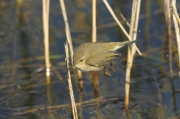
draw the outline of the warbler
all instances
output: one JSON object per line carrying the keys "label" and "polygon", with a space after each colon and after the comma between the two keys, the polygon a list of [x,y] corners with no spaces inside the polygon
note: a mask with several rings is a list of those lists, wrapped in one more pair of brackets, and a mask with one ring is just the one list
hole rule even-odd
{"label": "warbler", "polygon": [[107,64],[110,60],[120,56],[120,54],[115,50],[117,50],[126,45],[129,45],[135,42],[135,40],[131,41],[119,42],[109,42],[105,43],[97,42],[86,43],[82,44],[78,47],[76,49],[73,56],[73,62],[75,67],[80,70],[85,72],[90,71],[97,71],[103,69]]}

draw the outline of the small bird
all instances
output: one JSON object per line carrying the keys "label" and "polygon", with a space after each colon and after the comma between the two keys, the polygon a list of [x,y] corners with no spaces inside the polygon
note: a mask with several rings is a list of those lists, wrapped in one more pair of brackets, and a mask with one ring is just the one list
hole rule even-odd
{"label": "small bird", "polygon": [[116,51],[125,45],[129,45],[135,42],[135,40],[132,41],[118,42],[111,42],[103,43],[97,42],[85,43],[81,45],[78,47],[77,48],[74,53],[73,60],[74,66],[78,69],[85,72],[90,71],[97,71],[103,69],[108,62],[109,61],[115,58],[121,55]]}

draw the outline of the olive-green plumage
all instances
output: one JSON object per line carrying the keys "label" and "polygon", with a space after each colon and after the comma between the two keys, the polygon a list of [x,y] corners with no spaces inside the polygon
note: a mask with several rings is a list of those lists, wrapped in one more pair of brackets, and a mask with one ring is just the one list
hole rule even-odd
{"label": "olive-green plumage", "polygon": [[107,61],[108,61],[115,58],[119,56],[119,53],[116,52],[116,50],[124,46],[124,45],[128,45],[133,43],[136,41],[126,41],[124,42],[116,42],[100,43],[96,42],[94,43],[85,43],[79,46],[75,51],[73,58],[73,60],[75,67],[82,71],[97,71],[102,69],[107,63]]}

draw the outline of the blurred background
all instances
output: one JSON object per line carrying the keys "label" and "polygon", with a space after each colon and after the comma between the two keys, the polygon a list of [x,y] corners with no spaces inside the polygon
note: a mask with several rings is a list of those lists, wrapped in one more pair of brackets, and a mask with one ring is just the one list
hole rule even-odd
{"label": "blurred background", "polygon": [[[51,83],[49,88],[46,84],[44,54],[43,28],[42,19],[42,0],[0,0],[0,118],[4,119],[8,118],[19,119],[45,119],[49,118],[56,119],[68,119],[72,118],[68,85],[67,80],[64,46],[66,40],[65,27],[59,0],[50,0],[50,16],[49,29],[50,33],[49,40],[50,44],[51,72]],[[145,119],[179,119],[180,103],[180,85],[179,74],[178,55],[176,42],[176,38],[174,30],[174,25],[171,26],[172,32],[172,45],[169,46],[167,27],[164,13],[163,0],[142,0],[141,4],[139,25],[136,45],[144,55],[140,56],[136,54],[132,68],[131,79],[130,109],[128,115],[124,110],[124,92],[127,46],[118,51],[123,55],[119,58],[112,60],[115,70],[110,77],[99,71],[99,91],[98,95],[94,93],[93,89],[92,72],[83,73],[84,89],[79,91],[78,81],[76,73],[72,72],[72,81],[78,114],[80,119]],[[91,42],[92,36],[92,0],[65,0],[66,9],[74,48],[83,43],[87,42]],[[104,4],[101,0],[97,0],[97,41],[102,42],[120,42],[128,40],[112,17]],[[129,28],[125,24],[120,15],[121,12],[130,23],[132,0],[108,0],[108,1],[118,18],[124,25],[128,32]],[[178,13],[180,13],[180,1],[176,2]],[[172,49],[172,58],[169,57],[169,50]]]}

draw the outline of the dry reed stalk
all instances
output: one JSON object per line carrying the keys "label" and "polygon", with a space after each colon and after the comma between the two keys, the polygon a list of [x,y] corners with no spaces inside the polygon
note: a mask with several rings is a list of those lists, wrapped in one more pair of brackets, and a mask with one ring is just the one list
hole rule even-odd
{"label": "dry reed stalk", "polygon": [[97,41],[96,37],[97,39],[96,34],[96,0],[92,0],[92,42],[96,42]]}
{"label": "dry reed stalk", "polygon": [[98,76],[98,72],[96,71],[94,71],[93,74],[93,88],[95,92],[98,92],[99,80]]}
{"label": "dry reed stalk", "polygon": [[[180,34],[178,25],[178,21],[179,17],[177,19],[176,14],[178,14],[176,8],[176,0],[172,0],[171,5],[173,9],[173,15],[172,13],[174,24],[175,29],[177,44],[179,59],[179,66],[180,64]],[[179,71],[179,75],[180,77],[180,73]],[[175,13],[174,14],[174,12],[175,12]]]}
{"label": "dry reed stalk", "polygon": [[[66,12],[65,3],[64,5],[64,0],[60,0],[60,3],[61,7],[64,20],[65,24],[65,30],[67,39],[66,42],[65,46],[66,58],[67,69],[68,75],[68,82],[70,94],[71,100],[72,111],[73,117],[74,119],[78,119],[76,106],[75,103],[73,91],[71,80],[71,77],[69,63],[69,49],[67,48],[70,48],[71,61],[73,65],[73,56],[74,52],[73,51],[73,47],[72,42],[71,35],[69,27],[68,20]],[[68,47],[67,45],[68,43]]]}
{"label": "dry reed stalk", "polygon": [[176,5],[176,0],[172,0],[172,7],[171,5],[173,14],[175,16],[178,23],[180,26],[180,21],[179,16],[177,12]]}
{"label": "dry reed stalk", "polygon": [[120,15],[125,23],[126,23],[127,26],[130,27],[130,25],[128,21],[126,19],[122,13],[120,13]]}
{"label": "dry reed stalk", "polygon": [[[140,10],[141,0],[138,0],[136,12],[135,25],[133,31],[134,31],[133,34],[133,39],[134,41],[137,37],[138,25],[139,21],[138,23],[139,19]],[[136,51],[134,47],[133,46],[134,50],[131,51],[135,52]],[[135,32],[134,30],[135,28]],[[134,52],[133,54],[135,54]]]}
{"label": "dry reed stalk", "polygon": [[168,22],[168,18],[169,20],[171,18],[170,5],[170,0],[164,0],[164,10],[166,22]]}
{"label": "dry reed stalk", "polygon": [[[131,51],[132,47],[128,47],[127,63],[126,72],[126,76],[125,91],[125,100],[124,105],[125,103],[125,109],[128,110],[129,103],[130,87],[130,77],[132,65],[132,60],[133,58],[132,53]],[[135,0],[133,0],[132,11],[131,15],[131,19],[130,26],[129,35],[131,38],[132,40],[133,38],[133,32],[135,21],[136,9],[137,5],[137,1]]]}
{"label": "dry reed stalk", "polygon": [[[50,58],[49,54],[50,56],[49,49],[49,8],[50,4],[49,6],[50,0],[42,0],[43,4],[43,24],[44,28],[43,26],[44,38],[45,53],[45,57],[46,71],[46,76],[49,77],[50,75],[50,68],[51,66],[50,62]],[[49,80],[48,82],[50,82]]]}
{"label": "dry reed stalk", "polygon": [[[50,83],[47,83],[46,86],[47,90],[47,94],[48,106],[50,106],[52,102],[51,97],[51,92]],[[49,78],[49,79],[46,80],[50,80],[51,79],[50,78],[51,77],[47,77],[45,78]]]}
{"label": "dry reed stalk", "polygon": [[168,34],[168,45],[169,49],[168,47],[169,51],[169,62],[170,76],[172,80],[173,74],[173,70],[172,59],[173,61],[172,56],[172,38],[171,23],[171,17],[170,4],[170,0],[164,0],[164,8],[165,16],[167,24]]}
{"label": "dry reed stalk", "polygon": [[[108,0],[103,0],[104,3],[111,14],[114,19],[117,23],[126,36],[128,39],[129,40],[131,41],[132,39],[126,31],[116,16],[112,9],[107,1]],[[139,54],[139,55],[143,55],[141,53],[135,44],[132,45],[134,45],[136,49]]]}
{"label": "dry reed stalk", "polygon": [[126,79],[125,86],[125,98],[124,102],[125,110],[127,111],[129,106],[129,102],[130,88],[130,79],[131,67],[131,63],[130,65],[131,61],[131,54],[130,47],[128,47],[127,58],[126,74],[126,78],[125,81]]}
{"label": "dry reed stalk", "polygon": [[[19,115],[26,114],[42,110],[51,109],[67,108],[70,106],[70,105],[71,104],[64,104],[60,105],[52,106],[39,107],[35,107],[31,109],[23,109],[15,108],[11,109],[15,112],[11,115],[14,116]],[[102,102],[102,100],[106,99],[105,98],[101,96],[101,97],[96,98],[82,102],[80,102],[76,103],[76,106],[78,106],[89,105],[87,104],[92,105],[94,103],[99,102],[97,101]],[[112,98],[113,99],[108,99],[112,101],[112,100],[116,100]]]}
{"label": "dry reed stalk", "polygon": [[[50,83],[46,82],[46,93],[48,106],[50,106],[52,104],[51,95],[51,90],[50,85],[51,87]],[[52,115],[52,109],[48,109],[47,108],[48,116]],[[50,81],[50,76],[45,78],[47,79],[46,80]]]}
{"label": "dry reed stalk", "polygon": [[[164,4],[166,11],[165,9],[166,17],[168,18],[166,18],[168,30],[168,39],[169,43],[168,41],[169,51],[169,61],[170,69],[169,67],[170,71],[170,79],[172,95],[172,99],[174,103],[173,102],[174,106],[173,104],[174,107],[174,110],[177,111],[176,106],[177,104],[176,99],[177,101],[175,94],[176,96],[175,92],[173,77],[173,65],[172,50],[172,39],[171,24],[171,14],[170,9],[174,7],[175,7],[176,2],[175,0],[169,1],[171,0],[165,0]],[[177,43],[178,47],[178,54],[180,58],[179,52],[180,51],[179,48],[179,44],[180,42],[178,42],[180,37],[179,38],[180,33],[179,35],[179,29],[177,19],[178,18],[174,15],[177,14],[177,11],[176,11],[172,9],[172,16],[174,23],[175,30]],[[179,60],[179,65],[180,63],[180,59]],[[180,74],[179,75],[180,77]]]}
{"label": "dry reed stalk", "polygon": [[66,11],[64,0],[60,0],[60,4],[62,12],[65,25],[65,30],[68,32],[66,33],[68,45],[70,49],[71,59],[72,64],[73,62],[73,53],[74,55],[72,42],[71,35],[69,25],[67,16]]}
{"label": "dry reed stalk", "polygon": [[[131,70],[133,62],[133,58],[136,52],[136,49],[134,45],[133,45],[129,47],[128,48],[128,54],[127,61],[126,76],[125,92],[125,109],[128,110],[129,102],[130,86],[130,78]],[[139,17],[140,10],[140,6],[141,0],[134,0],[133,3],[132,7],[131,22],[130,30],[129,34],[132,39],[135,40],[137,36],[137,32]]]}
{"label": "dry reed stalk", "polygon": [[[70,48],[71,61],[73,65],[73,53],[74,55],[73,50],[73,48],[71,36],[69,27],[68,20],[66,12],[65,3],[64,5],[64,0],[60,0],[60,3],[61,7],[64,20],[65,24],[65,29],[67,40],[66,39],[65,49],[66,57],[66,61],[68,76],[68,82],[70,94],[71,100],[72,109],[73,117],[74,119],[78,119],[76,106],[75,103],[73,91],[71,80],[71,77],[69,63],[69,49],[67,48]],[[67,45],[68,43],[68,47]]]}
{"label": "dry reed stalk", "polygon": [[77,70],[78,80],[80,89],[82,90],[83,88],[83,83],[82,76],[82,72],[79,70]]}
{"label": "dry reed stalk", "polygon": [[132,8],[131,13],[131,17],[130,26],[129,35],[131,38],[132,40],[133,38],[133,31],[135,24],[135,19],[136,15],[135,17],[136,13],[137,1],[138,0],[133,0]]}
{"label": "dry reed stalk", "polygon": [[[42,0],[43,4],[43,24],[44,28],[43,26],[44,38],[45,57],[46,71],[46,81],[47,91],[48,105],[52,104],[51,103],[50,90],[49,86],[50,88],[50,69],[51,65],[50,62],[50,58],[49,54],[50,56],[49,49],[49,14],[50,0]],[[48,112],[50,116],[51,114],[51,112],[48,108]]]}
{"label": "dry reed stalk", "polygon": [[69,50],[67,44],[69,43],[66,42],[65,46],[66,60],[65,58],[66,62],[68,75],[68,82],[70,94],[71,99],[71,103],[72,109],[73,119],[78,119],[76,106],[74,97],[72,85],[71,80],[71,76],[69,68],[70,68],[69,65]]}
{"label": "dry reed stalk", "polygon": [[[92,42],[96,42],[97,40],[97,35],[96,20],[96,0],[92,0]],[[93,84],[94,90],[97,90],[98,84],[99,84],[98,73],[99,72],[95,71],[93,73]]]}
{"label": "dry reed stalk", "polygon": [[[64,20],[66,33],[68,45],[70,49],[71,59],[72,65],[73,63],[73,56],[74,52],[73,51],[73,47],[72,42],[71,35],[69,27],[68,20],[66,12],[65,3],[64,5],[64,0],[60,0],[60,5],[61,7]],[[77,69],[78,75],[78,79],[81,80],[82,80],[82,72],[78,70]]]}

